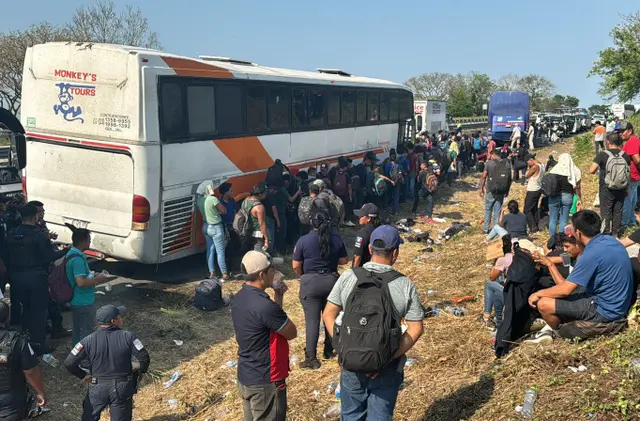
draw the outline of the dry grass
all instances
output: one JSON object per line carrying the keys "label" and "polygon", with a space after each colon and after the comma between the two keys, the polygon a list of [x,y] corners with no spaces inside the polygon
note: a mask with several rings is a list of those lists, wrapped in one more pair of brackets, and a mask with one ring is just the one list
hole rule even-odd
{"label": "dry grass", "polygon": [[[626,332],[613,338],[603,338],[577,345],[559,341],[548,347],[522,346],[500,361],[495,360],[490,343],[491,335],[475,319],[482,309],[482,294],[488,271],[485,267],[485,245],[479,222],[483,217],[483,204],[473,185],[478,182],[476,174],[455,185],[455,190],[444,189],[436,203],[436,213],[450,221],[457,220],[473,222],[471,228],[439,246],[419,263],[413,261],[425,246],[420,243],[405,243],[396,268],[412,277],[426,306],[445,303],[457,296],[473,295],[479,298],[474,302],[465,303],[466,317],[443,314],[425,320],[425,335],[408,354],[414,363],[405,370],[405,387],[400,392],[394,418],[400,420],[454,421],[461,420],[507,420],[518,418],[513,408],[521,403],[525,389],[534,384],[538,385],[539,397],[536,406],[536,419],[545,420],[569,419],[632,420],[640,417],[638,396],[640,389],[637,381],[627,380],[627,368],[630,357],[640,354],[638,343],[640,332],[635,324]],[[212,314],[202,313],[190,307],[185,298],[191,294],[192,285],[166,288],[151,284],[142,294],[152,292],[158,303],[134,314],[128,321],[130,329],[140,334],[151,352],[154,378],[149,380],[136,397],[134,418],[138,420],[169,421],[174,420],[242,420],[242,408],[235,383],[236,369],[223,366],[227,361],[236,359],[236,347],[229,310],[225,309]],[[295,367],[288,380],[289,420],[319,420],[328,406],[337,401],[327,390],[328,383],[338,380],[339,368],[335,361],[323,362],[322,369],[307,372]],[[290,343],[292,354],[302,360],[304,353],[304,318],[298,299],[298,281],[289,280],[290,291],[285,298],[285,310],[299,328],[299,337]],[[595,190],[591,176],[584,176],[585,205],[593,202]],[[590,159],[583,144],[579,142],[573,154],[583,169]],[[168,379],[174,370],[181,370],[185,376],[169,389],[164,389],[160,382]],[[79,410],[70,407],[53,414],[55,420],[71,419]],[[430,231],[433,237],[448,226],[444,224],[432,226],[418,224],[417,228]],[[585,373],[571,373],[566,366],[584,364],[590,369]],[[510,197],[523,201],[525,189],[516,185]],[[239,283],[228,283],[224,288],[231,294],[240,288]],[[180,402],[178,409],[169,409],[167,401],[173,398]],[[171,339],[184,339],[184,345],[176,348]],[[554,147],[558,152],[569,151],[571,145]],[[79,407],[80,399],[77,395],[72,401]],[[540,157],[549,155],[550,150],[540,152]],[[318,400],[314,400],[314,391],[320,392]],[[58,392],[68,396],[68,390]]]}

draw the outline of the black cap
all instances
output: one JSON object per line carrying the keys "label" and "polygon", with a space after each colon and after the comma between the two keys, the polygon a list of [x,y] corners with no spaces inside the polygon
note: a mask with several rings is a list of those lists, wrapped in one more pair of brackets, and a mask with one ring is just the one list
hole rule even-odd
{"label": "black cap", "polygon": [[634,131],[634,128],[632,124],[633,123],[627,122],[625,127],[624,130],[629,130]]}
{"label": "black cap", "polygon": [[368,151],[365,155],[365,159],[369,159],[373,161],[378,161],[378,159],[377,154],[372,151]]}
{"label": "black cap", "polygon": [[362,206],[362,208],[358,210],[354,210],[353,212],[356,216],[361,217],[367,216],[374,217],[378,215],[379,211],[378,207],[375,205],[371,203],[367,203]]}
{"label": "black cap", "polygon": [[322,163],[320,167],[322,169],[328,168],[328,164],[326,163]]}
{"label": "black cap", "polygon": [[535,154],[530,154],[530,153],[525,155],[525,162],[528,162],[529,160],[533,160],[537,157],[536,156]]}
{"label": "black cap", "polygon": [[119,316],[125,314],[127,310],[125,306],[115,306],[110,304],[104,306],[97,310],[96,315],[96,319],[99,323],[103,324],[107,324]]}

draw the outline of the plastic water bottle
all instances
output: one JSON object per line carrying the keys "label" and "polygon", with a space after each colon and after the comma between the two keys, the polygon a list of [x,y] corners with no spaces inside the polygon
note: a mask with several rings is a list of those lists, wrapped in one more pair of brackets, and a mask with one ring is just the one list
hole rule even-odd
{"label": "plastic water bottle", "polygon": [[331,419],[336,419],[340,416],[341,410],[340,403],[334,403],[326,410],[323,416],[324,418]]}
{"label": "plastic water bottle", "polygon": [[42,357],[43,361],[55,368],[58,367],[59,363],[59,359],[58,361],[53,355],[49,354],[44,354]]}
{"label": "plastic water bottle", "polygon": [[524,398],[524,403],[522,411],[522,414],[525,419],[529,419],[533,418],[534,412],[534,406],[537,396],[537,389],[535,385],[530,388],[526,390]]}
{"label": "plastic water bottle", "polygon": [[447,306],[446,308],[445,306],[445,311],[455,316],[460,317],[464,316],[465,315],[465,311],[464,308],[458,307]]}
{"label": "plastic water bottle", "polygon": [[339,383],[336,388],[335,393],[336,398],[340,399],[340,396],[341,392],[340,394],[341,388]]}

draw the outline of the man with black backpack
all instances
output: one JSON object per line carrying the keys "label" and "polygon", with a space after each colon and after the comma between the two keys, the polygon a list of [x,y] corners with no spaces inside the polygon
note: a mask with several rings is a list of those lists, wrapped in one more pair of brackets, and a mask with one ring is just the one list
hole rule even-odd
{"label": "man with black backpack", "polygon": [[[341,275],[328,298],[323,314],[324,325],[332,337],[334,347],[338,353],[341,370],[341,421],[359,421],[367,418],[391,420],[400,386],[404,377],[405,353],[411,349],[423,333],[423,311],[416,287],[410,279],[391,268],[398,258],[400,244],[403,242],[397,230],[390,225],[383,225],[374,230],[370,238],[371,261],[358,268],[348,270]],[[408,328],[403,335],[400,323],[403,318]]]}
{"label": "man with black backpack", "polygon": [[624,202],[627,196],[630,179],[630,170],[631,158],[624,151],[620,150],[622,139],[618,133],[612,133],[607,136],[606,143],[606,150],[600,151],[596,156],[589,170],[592,175],[599,171],[599,187],[600,209],[602,221],[602,233],[610,233],[614,235],[618,235],[622,234],[621,230]]}
{"label": "man with black backpack", "polygon": [[482,175],[480,187],[480,197],[485,199],[485,206],[484,229],[485,234],[488,234],[492,227],[498,224],[504,199],[508,195],[511,185],[512,180],[511,175],[511,167],[506,159],[501,159],[499,150],[495,149],[491,151],[485,166],[484,171]]}

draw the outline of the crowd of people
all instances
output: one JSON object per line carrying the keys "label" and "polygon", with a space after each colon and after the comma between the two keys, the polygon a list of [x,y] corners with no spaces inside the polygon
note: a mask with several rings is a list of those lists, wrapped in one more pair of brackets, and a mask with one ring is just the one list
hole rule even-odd
{"label": "crowd of people", "polygon": [[[383,162],[371,151],[356,165],[346,157],[295,173],[278,159],[267,172],[265,182],[255,185],[241,203],[235,202],[232,183],[203,182],[196,190],[197,208],[202,220],[208,275],[221,283],[240,273],[245,282],[230,304],[238,348],[238,381],[245,420],[286,420],[290,340],[298,336],[298,328],[282,308],[288,288],[278,267],[284,262],[276,256],[292,255],[292,269],[300,280],[299,300],[304,313],[305,357],[299,367],[314,371],[322,366],[317,347],[324,326],[323,361],[337,357],[341,368],[341,420],[391,419],[404,374],[405,356],[423,334],[423,318],[428,316],[412,280],[393,268],[404,242],[391,220],[402,202],[413,201],[412,214],[431,224],[439,184],[452,184],[466,169],[481,168],[480,194],[485,200],[484,230],[489,243],[499,238],[502,255],[494,263],[484,290],[484,308],[479,320],[496,331],[495,352],[500,357],[531,328],[532,321],[539,317],[546,323],[528,341],[544,343],[556,336],[583,338],[622,330],[636,293],[640,262],[629,258],[624,248],[640,241],[640,229],[628,238],[616,239],[632,221],[640,182],[640,143],[629,123],[623,131],[606,134],[605,150],[599,151],[589,172],[600,173],[600,215],[582,208],[581,173],[568,153],[542,164],[520,140],[500,148],[483,134],[421,135],[416,142],[398,145]],[[95,286],[108,281],[109,276],[91,272],[84,252],[91,247],[90,231],[72,227],[72,246],[58,249],[44,221],[44,203],[25,201],[19,197],[10,202],[3,214],[4,230],[0,251],[11,287],[11,302],[0,301],[0,342],[9,344],[11,364],[2,368],[15,384],[31,383],[40,406],[46,399],[36,357],[52,351],[46,340],[48,319],[52,339],[71,335],[75,345],[65,362],[68,371],[89,385],[83,408],[83,419],[97,419],[108,406],[112,420],[131,420],[132,399],[141,375],[149,368],[149,355],[137,336],[122,329],[124,308],[111,305],[95,310]],[[29,405],[23,389],[0,384],[0,415],[10,420],[22,420]],[[337,227],[355,227],[359,225],[351,257]],[[527,184],[523,208],[513,197],[503,209],[514,181]],[[529,242],[530,237],[548,227],[550,238],[544,251]],[[62,291],[52,291],[60,275],[71,292],[67,303],[55,298]],[[72,313],[72,332],[63,329],[61,312],[66,306]],[[22,324],[26,337],[7,330],[11,321]],[[351,262],[351,268],[340,274],[338,268]],[[131,365],[132,356],[140,362],[137,371]],[[273,300],[266,290],[274,289]]]}

